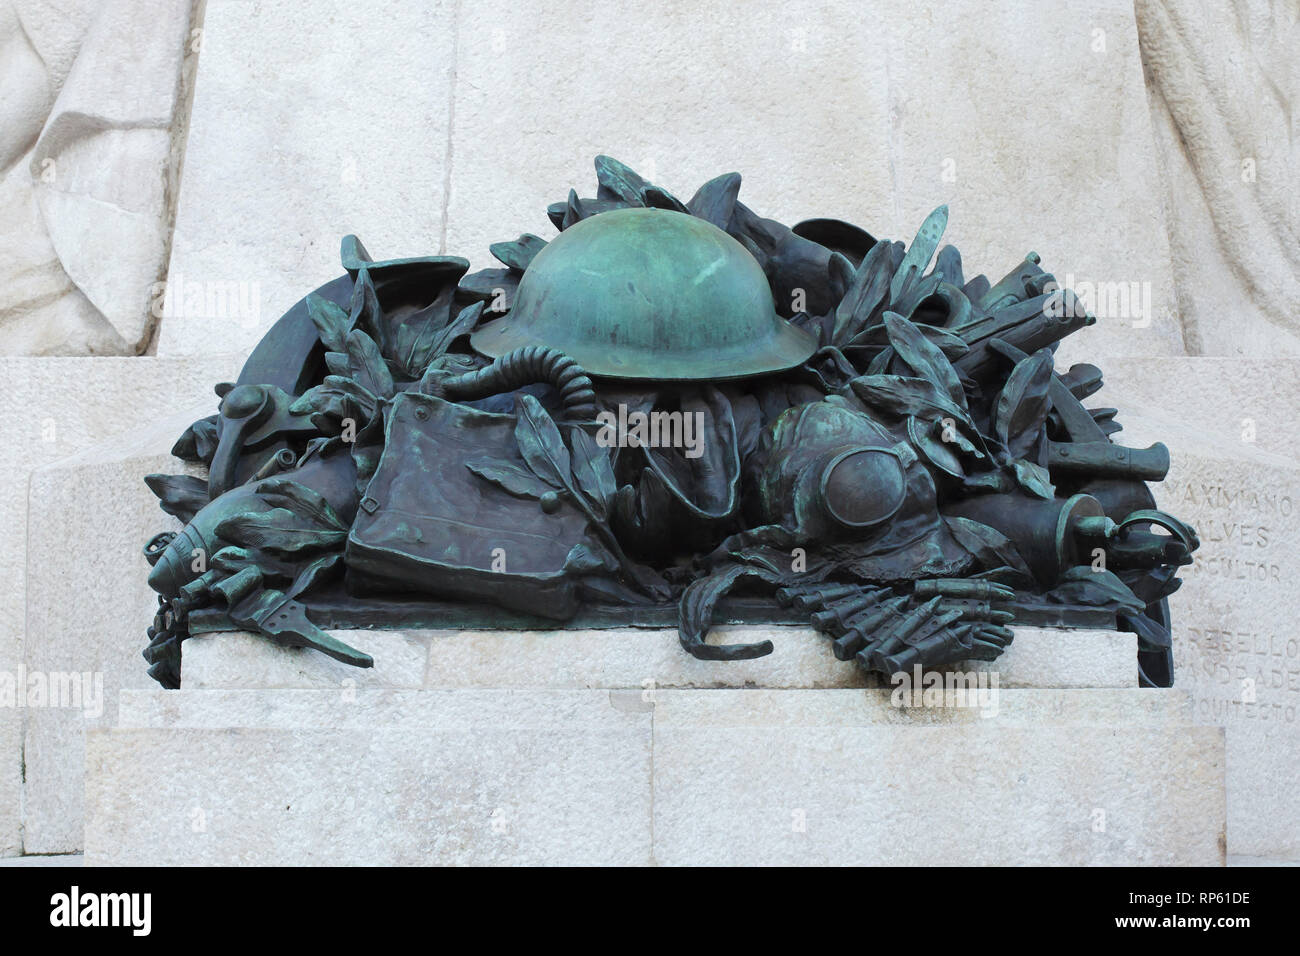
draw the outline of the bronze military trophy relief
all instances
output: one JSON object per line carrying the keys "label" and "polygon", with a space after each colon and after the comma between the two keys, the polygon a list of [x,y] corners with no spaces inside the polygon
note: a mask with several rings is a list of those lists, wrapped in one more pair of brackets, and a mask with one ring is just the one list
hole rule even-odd
{"label": "bronze military trophy relief", "polygon": [[185,530],[157,535],[145,548],[160,605],[144,655],[164,687],[180,686],[182,642],[193,633],[240,629],[366,667],[373,661],[325,632],[345,628],[677,625],[683,647],[699,659],[734,660],[769,654],[771,643],[706,643],[711,623],[811,622],[836,656],[878,674],[997,658],[1012,639],[1011,623],[1113,628],[1137,633],[1141,682],[1166,687],[1173,681],[1168,600],[1199,542],[1190,527],[1157,509],[1145,482],[1163,480],[1170,462],[1162,444],[1138,450],[1113,443],[1116,411],[1083,405],[1103,384],[1092,364],[1054,372],[1053,352],[1061,338],[1096,321],[1029,256],[999,282],[965,277],[959,251],[940,242],[948,210],[935,210],[908,247],[831,218],[785,227],[738,202],[739,174],[710,180],[686,203],[602,155],[595,198],[569,197],[548,210],[561,234],[549,243],[531,234],[491,246],[503,267],[469,274],[465,259],[437,257],[374,261],[354,236],[342,240],[343,275],[301,300],[263,337],[235,383],[218,385],[218,413],[192,424],[172,449],[177,458],[206,465],[209,477],[150,475],[145,480]]}

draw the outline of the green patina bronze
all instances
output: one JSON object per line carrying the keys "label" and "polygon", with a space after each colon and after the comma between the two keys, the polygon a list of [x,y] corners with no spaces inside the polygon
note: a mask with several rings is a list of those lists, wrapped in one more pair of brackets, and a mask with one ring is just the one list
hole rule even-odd
{"label": "green patina bronze", "polygon": [[217,413],[192,424],[172,450],[208,475],[149,475],[146,481],[184,530],[159,533],[144,550],[160,602],[145,656],[161,684],[179,686],[182,642],[194,632],[238,628],[365,667],[373,661],[324,630],[333,627],[658,626],[675,619],[683,647],[698,659],[737,660],[770,653],[771,642],[723,645],[705,640],[714,621],[807,621],[828,638],[831,653],[876,674],[996,658],[1012,640],[1011,621],[1119,628],[1137,633],[1142,683],[1166,686],[1173,680],[1168,598],[1198,545],[1194,530],[1158,510],[1146,482],[1162,480],[1170,465],[1166,448],[1116,445],[1115,410],[1083,406],[1103,383],[1094,365],[1055,370],[1055,344],[1094,321],[1030,254],[1000,281],[965,276],[957,249],[940,245],[948,209],[935,209],[908,245],[830,218],[784,227],[738,202],[739,174],[715,177],[685,203],[606,156],[596,160],[598,194],[548,208],[559,235],[549,242],[530,234],[490,247],[503,266],[467,275],[468,261],[450,256],[374,261],[354,236],[343,239],[343,274],[291,308],[260,342],[235,383],[217,385]]}
{"label": "green patina bronze", "polygon": [[770,284],[756,260],[736,239],[704,220],[672,210],[637,208],[612,211],[577,223],[547,245],[528,264],[509,315],[480,327],[471,337],[472,347],[494,359],[524,346],[546,346],[567,354],[592,375],[623,379],[669,381],[736,379],[787,370],[805,361],[817,347],[813,336],[776,315]]}

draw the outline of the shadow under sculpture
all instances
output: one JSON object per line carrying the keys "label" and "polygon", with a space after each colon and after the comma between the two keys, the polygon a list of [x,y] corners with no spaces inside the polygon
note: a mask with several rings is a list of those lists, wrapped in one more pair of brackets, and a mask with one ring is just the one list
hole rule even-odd
{"label": "shadow under sculpture", "polygon": [[241,628],[365,667],[372,659],[326,633],[326,628],[677,625],[684,649],[700,659],[737,660],[770,654],[771,642],[722,645],[704,640],[711,622],[812,622],[837,657],[879,674],[997,657],[1012,640],[1011,622],[1111,628],[1137,632],[1139,677],[1146,686],[1172,684],[1168,598],[1198,542],[1191,528],[1157,509],[1145,481],[1164,479],[1170,461],[1163,444],[1140,450],[1114,444],[1115,409],[1084,407],[1103,382],[1092,364],[1055,372],[1052,353],[1060,339],[1096,321],[1030,254],[999,282],[965,277],[958,250],[940,243],[948,210],[935,210],[909,246],[831,218],[785,227],[738,202],[739,174],[716,177],[685,204],[613,159],[597,157],[598,194],[549,207],[560,234],[549,243],[531,234],[491,246],[502,267],[469,274],[466,260],[448,256],[374,261],[353,235],[342,240],[343,275],[300,301],[265,335],[235,382],[217,385],[218,413],[192,424],[172,449],[177,458],[206,465],[209,477],[151,475],[144,479],[185,529],[159,534],[144,548],[160,603],[144,656],[164,687],[180,686],[182,642],[193,633]]}

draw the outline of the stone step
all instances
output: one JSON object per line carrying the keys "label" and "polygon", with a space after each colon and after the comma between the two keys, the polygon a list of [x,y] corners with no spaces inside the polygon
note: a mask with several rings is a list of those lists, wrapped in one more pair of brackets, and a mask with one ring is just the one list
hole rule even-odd
{"label": "stone step", "polygon": [[[577,688],[708,687],[820,688],[878,686],[879,680],[863,673],[854,663],[835,660],[827,638],[809,628],[790,626],[737,626],[712,629],[710,643],[773,641],[774,653],[751,661],[699,661],[683,651],[675,629],[623,629],[539,631],[345,630],[331,632],[341,640],[373,656],[375,668],[359,670],[312,651],[280,647],[257,635],[235,631],[194,636],[183,644],[182,682],[185,689],[286,687],[456,687]],[[1132,687],[1136,685],[1136,636],[1126,632],[1020,627],[1007,651],[994,662],[967,662],[959,666],[963,673],[996,673],[1001,687]]]}
{"label": "stone step", "polygon": [[86,832],[88,864],[252,864],[581,863],[632,864],[650,860],[650,714],[613,711],[607,699],[592,698],[563,708],[535,707],[515,724],[499,708],[468,712],[444,726],[353,729],[127,729],[90,732],[87,737]]}
{"label": "stone step", "polygon": [[942,865],[959,861],[975,865],[1222,865],[1224,850],[1224,743],[1220,729],[1177,726],[1022,724],[974,720],[951,726],[846,726],[822,713],[817,721],[795,723],[782,707],[760,707],[743,722],[713,707],[656,714],[654,730],[654,843],[657,863],[669,865]]}
{"label": "stone step", "polygon": [[121,727],[87,735],[87,864],[456,864],[936,863],[1175,864],[1221,864],[1223,859],[1223,740],[1220,730],[1186,726],[1183,696],[1175,691],[998,689],[986,707],[892,707],[888,690],[348,690],[133,691],[122,694]]}

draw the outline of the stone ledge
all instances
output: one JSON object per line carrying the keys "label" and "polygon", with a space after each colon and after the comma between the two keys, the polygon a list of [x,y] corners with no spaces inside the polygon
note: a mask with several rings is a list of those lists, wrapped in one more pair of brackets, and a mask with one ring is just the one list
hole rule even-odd
{"label": "stone ledge", "polygon": [[87,861],[94,864],[192,865],[197,864],[536,864],[559,863],[624,865],[650,863],[650,714],[615,711],[604,694],[589,692],[563,700],[457,700],[432,724],[361,729],[121,729],[87,734]]}
{"label": "stone ledge", "polygon": [[1040,726],[882,727],[738,727],[709,722],[674,727],[656,721],[654,743],[654,828],[656,861],[662,865],[943,865],[958,860],[970,865],[1222,865],[1224,858],[1223,732],[1217,728]]}
{"label": "stone ledge", "polygon": [[1187,726],[1184,696],[1175,691],[1000,689],[995,718],[973,709],[898,710],[885,690],[346,690],[124,691],[120,713],[125,726],[87,734],[87,862],[93,864],[459,864],[942,863],[957,856],[972,864],[1222,864],[1224,814],[1222,730]]}
{"label": "stone ledge", "polygon": [[[387,687],[606,688],[612,689],[742,687],[799,688],[860,688],[877,684],[853,664],[835,660],[826,638],[803,626],[715,627],[710,642],[773,640],[774,653],[753,661],[715,662],[695,660],[681,648],[675,629],[634,629],[530,631],[334,631],[340,639],[376,658],[374,669],[355,669],[310,650],[279,648],[260,636],[244,633],[215,633],[193,637],[183,645],[182,681],[186,689]],[[1125,632],[1016,627],[1014,642],[997,661],[962,664],[962,671],[996,672],[1001,687],[1133,687],[1136,683],[1136,637]]]}

